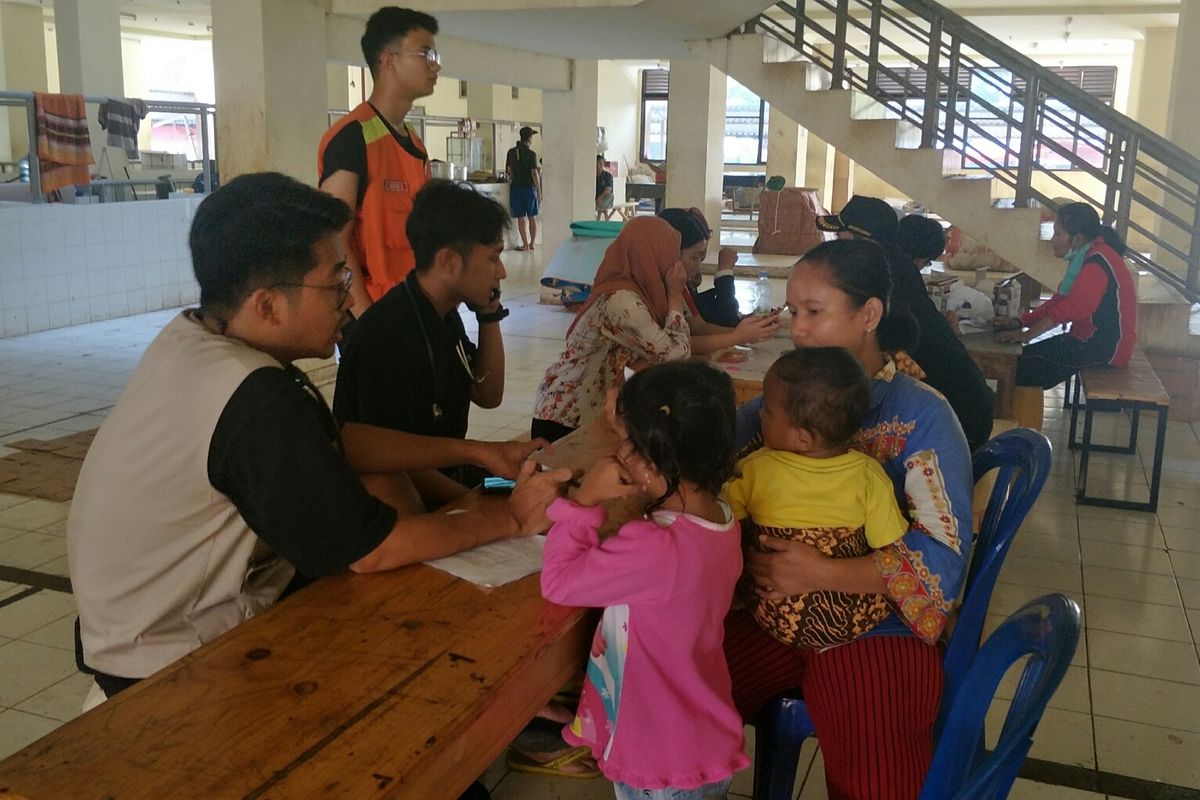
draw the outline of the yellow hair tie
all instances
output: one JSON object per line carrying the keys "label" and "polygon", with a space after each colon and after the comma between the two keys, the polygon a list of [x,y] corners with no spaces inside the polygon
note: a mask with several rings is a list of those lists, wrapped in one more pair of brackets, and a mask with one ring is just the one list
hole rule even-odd
{"label": "yellow hair tie", "polygon": [[665,404],[661,406],[660,405],[660,409],[664,414],[669,416],[671,412],[670,405]]}

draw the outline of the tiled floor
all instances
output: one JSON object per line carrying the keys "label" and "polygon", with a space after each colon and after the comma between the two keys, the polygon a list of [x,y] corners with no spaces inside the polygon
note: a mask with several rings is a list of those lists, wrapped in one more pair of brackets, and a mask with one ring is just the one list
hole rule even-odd
{"label": "tiled floor", "polygon": [[[1074,462],[1066,447],[1062,413],[1048,394],[1046,431],[1056,446],[1051,479],[1015,543],[994,594],[992,625],[1034,596],[1050,591],[1065,591],[1084,607],[1086,630],[1072,668],[1042,720],[1031,757],[1137,779],[1125,796],[1200,796],[1191,792],[1165,794],[1153,781],[1200,790],[1200,667],[1195,630],[1200,626],[1200,538],[1196,516],[1200,501],[1200,426],[1171,422],[1160,510],[1157,515],[1076,506],[1072,497]],[[90,681],[76,672],[71,650],[74,607],[70,594],[50,588],[66,574],[64,525],[67,505],[0,494],[0,756],[7,755],[75,716]],[[5,442],[28,437],[52,438],[99,425],[146,344],[174,312],[157,313],[0,340],[0,456]],[[504,324],[508,364],[506,399],[497,410],[473,410],[470,436],[502,440],[527,431],[534,390],[549,359],[558,354],[570,315],[554,307],[537,305],[541,253],[509,253],[506,301],[514,313]],[[499,761],[486,776],[497,800],[612,797],[607,782],[554,779],[509,773]],[[1115,456],[1098,458],[1093,478],[1113,487],[1146,487],[1146,471],[1142,460]],[[806,745],[796,788],[800,798],[824,798],[822,764],[814,743]],[[1032,798],[1094,798],[1104,796],[1059,785],[1022,780],[1013,796]],[[736,777],[735,796],[749,796],[749,771]],[[1005,684],[993,712],[1002,712],[1012,687]],[[315,375],[327,382],[333,370],[313,363]],[[1100,426],[1111,429],[1125,424],[1109,417]]]}

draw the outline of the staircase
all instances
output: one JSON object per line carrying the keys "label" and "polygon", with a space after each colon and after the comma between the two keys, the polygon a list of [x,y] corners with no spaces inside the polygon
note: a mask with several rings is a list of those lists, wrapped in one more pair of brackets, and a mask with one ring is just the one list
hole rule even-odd
{"label": "staircase", "polygon": [[751,34],[689,45],[693,51],[767,101],[771,105],[889,183],[902,190],[1044,284],[1057,286],[1066,265],[1054,257],[1047,242],[1038,240],[1040,211],[1028,208],[993,208],[990,179],[961,178],[944,174],[942,149],[918,148],[920,131],[904,120],[882,118],[883,108],[852,89],[806,90],[804,74],[808,64],[763,62],[764,36]]}
{"label": "staircase", "polygon": [[[1158,277],[1160,299],[1183,308],[1200,297],[1200,161],[930,0],[802,0],[795,6],[782,2],[726,38],[687,43],[693,52],[759,95],[774,107],[892,185],[899,188],[1047,286],[1056,287],[1066,266],[1039,237],[1040,204],[1054,208],[1056,196],[1091,202],[1131,244],[1130,265]],[[984,126],[964,110],[985,108],[993,118]],[[993,198],[1004,193],[1016,199],[998,205]]]}

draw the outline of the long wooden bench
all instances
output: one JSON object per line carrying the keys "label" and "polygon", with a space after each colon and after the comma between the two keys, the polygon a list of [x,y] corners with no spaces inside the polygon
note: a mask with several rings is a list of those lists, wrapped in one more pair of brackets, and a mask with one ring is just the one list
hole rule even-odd
{"label": "long wooden bench", "polygon": [[[1080,451],[1080,460],[1076,483],[1076,501],[1080,504],[1156,512],[1157,508],[1170,399],[1161,382],[1141,350],[1136,348],[1127,367],[1122,369],[1090,368],[1080,370],[1066,386],[1071,414],[1069,447]],[[1097,452],[1136,454],[1138,440],[1139,416],[1142,411],[1156,412],[1158,416],[1148,502],[1093,496],[1086,492],[1090,454]],[[1125,445],[1097,444],[1093,442],[1093,414],[1105,411],[1129,411],[1131,415],[1129,444]],[[1082,439],[1076,440],[1077,416],[1082,407],[1084,418]],[[1081,388],[1084,399],[1080,401]]]}

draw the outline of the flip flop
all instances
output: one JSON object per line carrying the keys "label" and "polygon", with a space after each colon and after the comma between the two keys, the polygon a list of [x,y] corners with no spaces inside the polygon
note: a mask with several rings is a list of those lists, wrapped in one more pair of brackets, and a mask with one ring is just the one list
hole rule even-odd
{"label": "flip flop", "polygon": [[594,766],[575,771],[567,771],[566,768],[580,763],[591,756],[591,748],[582,746],[572,748],[562,755],[543,763],[535,760],[513,748],[509,750],[506,759],[507,765],[515,771],[536,774],[542,774],[565,778],[588,779],[599,777],[602,773]]}

